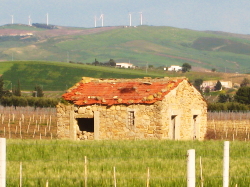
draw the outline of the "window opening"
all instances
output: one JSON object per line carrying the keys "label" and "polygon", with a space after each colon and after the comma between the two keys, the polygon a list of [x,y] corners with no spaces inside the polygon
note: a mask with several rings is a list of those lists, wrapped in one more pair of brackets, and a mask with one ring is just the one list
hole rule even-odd
{"label": "window opening", "polygon": [[135,124],[135,116],[134,111],[129,111],[128,114],[128,125],[129,127],[133,127]]}

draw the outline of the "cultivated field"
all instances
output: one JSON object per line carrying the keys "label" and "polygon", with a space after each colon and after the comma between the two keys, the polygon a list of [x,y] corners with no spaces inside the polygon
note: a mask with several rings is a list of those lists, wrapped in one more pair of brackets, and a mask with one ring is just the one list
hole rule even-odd
{"label": "cultivated field", "polygon": [[[201,186],[202,181],[205,186],[222,186],[223,156],[223,141],[159,141],[155,140],[119,141],[76,141],[54,140],[13,140],[7,140],[7,187],[15,187],[19,185],[20,177],[20,162],[22,167],[22,183],[24,187],[37,186],[45,186],[47,181],[50,186],[72,187],[83,186],[94,186],[102,187],[115,186],[115,181],[118,186],[123,186],[132,187],[145,186],[148,180],[150,187],[164,187],[168,186],[175,187],[179,187],[186,186],[187,150],[192,149],[196,149],[196,186]],[[230,142],[230,186],[245,186],[250,183],[249,171],[250,165],[249,161],[250,153],[249,148],[250,142],[238,141]],[[202,163],[200,166],[200,158]],[[201,181],[201,175],[203,180]]]}
{"label": "cultivated field", "polygon": [[13,107],[6,107],[0,106],[0,136],[5,138],[12,139],[52,139],[57,138],[57,129],[56,112],[56,108],[44,108],[24,107],[17,107],[17,110]]}
{"label": "cultivated field", "polygon": [[209,113],[208,114],[208,122],[207,139],[226,140],[240,140],[249,141],[250,139],[250,112],[211,112]]}

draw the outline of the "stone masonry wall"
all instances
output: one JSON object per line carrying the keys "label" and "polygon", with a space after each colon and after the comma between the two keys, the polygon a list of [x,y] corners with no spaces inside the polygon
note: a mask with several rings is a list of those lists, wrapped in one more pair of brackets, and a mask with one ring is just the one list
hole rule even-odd
{"label": "stone masonry wall", "polygon": [[[76,106],[75,109],[76,115],[80,115],[84,113],[88,112],[93,113],[96,111],[100,111],[99,120],[100,121],[99,128],[99,139],[118,139],[116,140],[123,139],[154,139],[158,138],[156,131],[157,127],[160,126],[159,121],[159,117],[155,111],[157,112],[156,105],[132,105],[128,106],[124,105],[115,105],[110,107],[93,105],[94,106],[84,106],[77,108]],[[135,115],[134,125],[129,125],[128,119],[128,115],[129,111],[133,111]],[[77,128],[77,133],[80,134],[83,132],[79,132],[79,128]],[[76,119],[74,125],[78,127]],[[87,136],[85,139],[89,139]]]}
{"label": "stone masonry wall", "polygon": [[198,115],[197,125],[200,127],[197,130],[198,135],[197,139],[202,140],[204,139],[206,134],[207,118],[207,105],[203,98],[197,90],[191,86],[186,82],[182,82],[176,89],[170,92],[162,102],[162,117],[163,115],[162,121],[163,125],[162,130],[162,138],[169,138],[171,131],[170,133],[171,114],[175,115],[180,116],[179,123],[180,127],[179,128],[179,135],[178,139],[184,140],[193,139],[192,134],[193,136],[193,115]]}
{"label": "stone masonry wall", "polygon": [[57,134],[59,138],[65,138],[69,139],[70,137],[70,112],[72,111],[73,107],[72,105],[65,105],[61,103],[60,102],[57,106]]}

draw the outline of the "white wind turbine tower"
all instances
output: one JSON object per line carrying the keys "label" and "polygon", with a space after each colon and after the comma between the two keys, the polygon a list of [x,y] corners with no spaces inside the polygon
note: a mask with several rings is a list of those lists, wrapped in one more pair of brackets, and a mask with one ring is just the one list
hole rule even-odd
{"label": "white wind turbine tower", "polygon": [[49,24],[49,14],[47,12],[46,16],[47,20],[47,27]]}
{"label": "white wind turbine tower", "polygon": [[30,14],[28,20],[28,25],[31,26],[32,26]]}
{"label": "white wind turbine tower", "polygon": [[94,27],[96,27],[96,15],[94,18]]}
{"label": "white wind turbine tower", "polygon": [[143,20],[142,12],[139,12],[140,16],[140,25],[142,25],[142,18]]}
{"label": "white wind turbine tower", "polygon": [[103,25],[104,19],[104,14],[101,14],[100,19],[102,19],[102,28],[104,24]]}
{"label": "white wind turbine tower", "polygon": [[11,17],[12,18],[11,21],[12,25],[14,22],[14,16],[12,14]]}
{"label": "white wind turbine tower", "polygon": [[132,24],[132,15],[133,14],[129,13],[129,25],[131,28]]}

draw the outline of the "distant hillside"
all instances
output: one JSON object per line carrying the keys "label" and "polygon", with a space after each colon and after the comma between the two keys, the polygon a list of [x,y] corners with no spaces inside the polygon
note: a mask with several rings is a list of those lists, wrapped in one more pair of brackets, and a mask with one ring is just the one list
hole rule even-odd
{"label": "distant hillside", "polygon": [[[194,69],[205,69],[210,70],[215,67],[218,71],[229,72],[236,72],[245,73],[250,72],[250,67],[249,63],[250,57],[250,37],[246,35],[218,32],[198,31],[168,27],[144,26],[134,27],[118,27],[82,28],[73,28],[56,26],[57,29],[44,29],[22,25],[5,25],[0,28],[0,61],[6,61],[10,60],[57,61],[65,62],[70,61],[87,63],[91,63],[96,59],[101,62],[106,62],[111,58],[118,62],[130,62],[135,65],[143,67],[147,64],[155,66],[160,66],[181,65],[186,62],[191,64]],[[24,35],[28,33],[33,35]]]}

